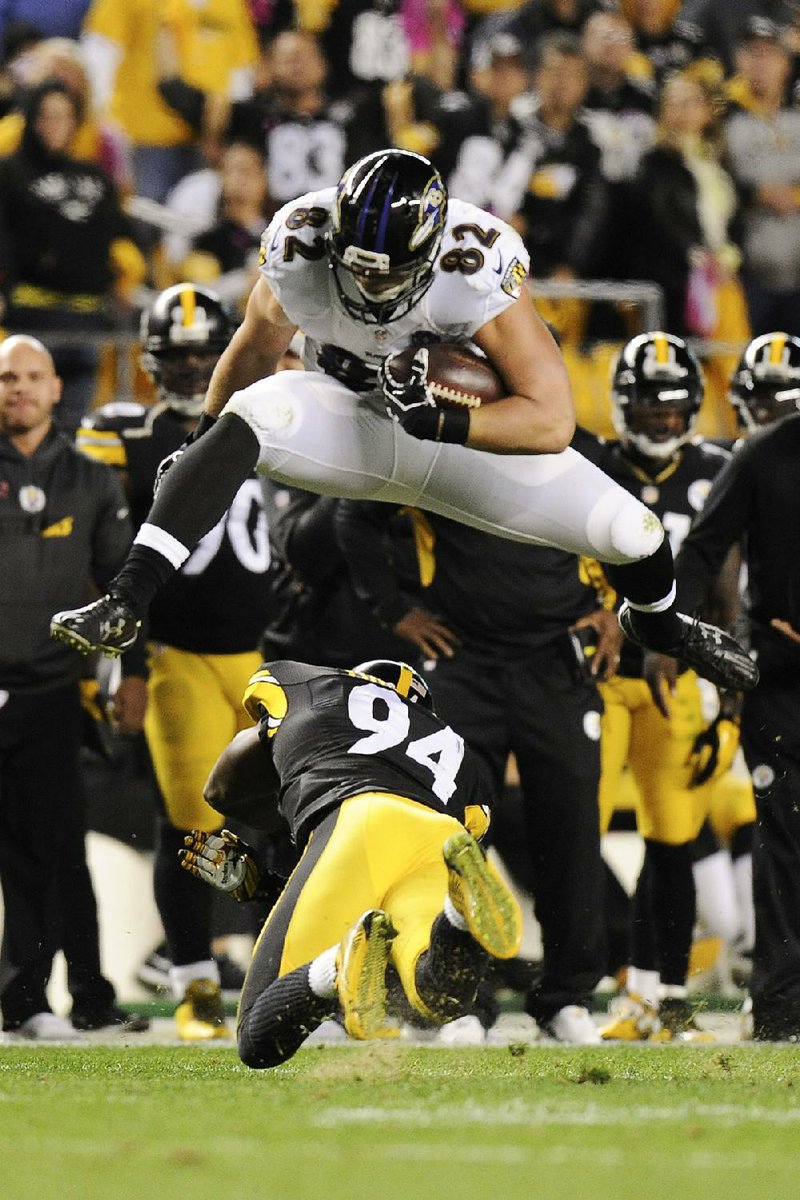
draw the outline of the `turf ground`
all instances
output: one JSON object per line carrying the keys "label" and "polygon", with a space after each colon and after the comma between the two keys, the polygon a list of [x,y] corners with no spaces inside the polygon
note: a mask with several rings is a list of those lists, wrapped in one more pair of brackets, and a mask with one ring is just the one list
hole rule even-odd
{"label": "turf ground", "polygon": [[0,1047],[0,1195],[11,1200],[218,1200],[241,1196],[257,1200],[529,1200],[739,1200],[798,1200],[800,1187],[800,1049],[747,1044],[686,1047],[611,1047],[576,1049],[516,1045],[460,1050],[375,1043],[303,1049],[290,1063],[272,1072],[251,1072],[240,1065],[233,1049],[143,1045],[52,1047]]}

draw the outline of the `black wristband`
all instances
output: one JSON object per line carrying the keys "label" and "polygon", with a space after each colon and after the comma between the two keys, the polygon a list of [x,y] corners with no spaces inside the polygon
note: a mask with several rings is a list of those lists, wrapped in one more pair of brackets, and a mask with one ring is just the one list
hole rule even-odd
{"label": "black wristband", "polygon": [[468,436],[470,425],[470,414],[467,408],[448,408],[439,410],[439,421],[436,433],[436,441],[465,445]]}
{"label": "black wristband", "polygon": [[408,433],[420,439],[460,444],[465,444],[469,433],[470,418],[469,409],[441,408],[430,406],[423,406],[410,410],[402,420],[403,426]]}

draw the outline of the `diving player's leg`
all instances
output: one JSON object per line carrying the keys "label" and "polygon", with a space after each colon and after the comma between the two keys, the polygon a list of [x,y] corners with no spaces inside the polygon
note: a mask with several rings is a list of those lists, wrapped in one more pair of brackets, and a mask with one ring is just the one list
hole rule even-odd
{"label": "diving player's leg", "polygon": [[364,827],[372,801],[359,796],[350,799],[321,821],[259,937],[240,1000],[237,1037],[241,1060],[253,1068],[270,1067],[289,1058],[324,1019],[341,1014],[352,1037],[381,1036],[385,1030],[385,969],[394,932],[387,915],[378,909],[378,891],[366,850]]}

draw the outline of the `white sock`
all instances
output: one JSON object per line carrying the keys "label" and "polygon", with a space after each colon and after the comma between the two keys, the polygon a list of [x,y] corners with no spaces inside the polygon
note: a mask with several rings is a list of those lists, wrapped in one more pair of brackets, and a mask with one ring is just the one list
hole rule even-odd
{"label": "white sock", "polygon": [[740,918],[731,860],[727,850],[720,850],[694,863],[693,868],[697,899],[697,918],[708,936],[717,937],[727,944],[733,944],[740,932]]}
{"label": "white sock", "polygon": [[744,950],[752,950],[755,937],[755,920],[753,896],[752,855],[744,854],[733,859],[733,874],[739,909],[739,919],[742,931],[740,948]]}
{"label": "white sock", "polygon": [[631,966],[628,971],[626,982],[626,991],[638,994],[645,1002],[653,1007],[658,1008],[660,989],[660,974],[656,971],[643,969]]}
{"label": "white sock", "polygon": [[211,959],[188,964],[176,965],[171,966],[169,972],[170,985],[175,999],[179,1001],[183,1000],[188,985],[197,980],[209,980],[219,986],[220,981],[219,969],[215,960]]}
{"label": "white sock", "polygon": [[468,925],[466,921],[456,908],[448,894],[445,898],[443,909],[444,914],[449,923],[457,929],[464,931],[468,931]]}
{"label": "white sock", "polygon": [[330,998],[335,996],[337,975],[336,958],[339,946],[333,946],[316,957],[309,965],[309,985],[314,994],[322,998]]}
{"label": "white sock", "polygon": [[661,984],[661,999],[688,999],[688,990],[685,985],[667,984]]}

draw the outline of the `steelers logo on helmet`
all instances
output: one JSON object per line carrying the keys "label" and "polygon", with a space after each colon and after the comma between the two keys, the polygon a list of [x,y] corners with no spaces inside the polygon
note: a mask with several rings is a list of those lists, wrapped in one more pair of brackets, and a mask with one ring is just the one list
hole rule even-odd
{"label": "steelers logo on helmet", "polygon": [[362,675],[374,681],[389,685],[401,696],[409,702],[433,710],[433,703],[430,691],[425,680],[415,669],[405,662],[392,660],[368,660],[352,668],[352,674]]}
{"label": "steelers logo on helmet", "polygon": [[750,432],[782,418],[800,407],[800,337],[778,331],[756,336],[745,349],[730,382],[728,396],[736,412],[740,427]]}
{"label": "steelers logo on helmet", "polygon": [[447,192],[443,181],[429,160],[420,155],[400,150],[382,150],[362,158],[346,171],[337,189],[336,202],[325,246],[339,299],[347,314],[362,321],[382,325],[403,317],[429,288],[446,220]]}
{"label": "steelers logo on helmet", "polygon": [[142,363],[155,382],[160,401],[184,416],[199,418],[213,370],[220,355],[227,345],[236,327],[237,321],[221,299],[210,290],[188,283],[179,283],[161,292],[141,317],[140,334],[143,349]]}
{"label": "steelers logo on helmet", "polygon": [[667,462],[693,434],[703,397],[703,376],[698,360],[682,338],[660,331],[654,331],[635,336],[623,347],[613,367],[612,380],[612,417],[615,428],[623,445],[633,448],[646,458]]}

